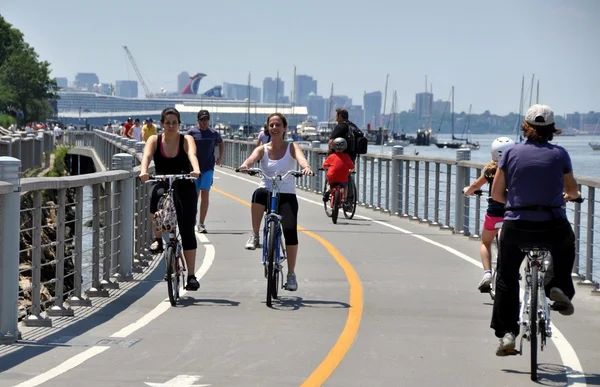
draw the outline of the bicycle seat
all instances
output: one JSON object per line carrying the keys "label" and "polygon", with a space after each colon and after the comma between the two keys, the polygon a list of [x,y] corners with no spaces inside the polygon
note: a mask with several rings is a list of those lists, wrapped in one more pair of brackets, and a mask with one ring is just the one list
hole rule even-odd
{"label": "bicycle seat", "polygon": [[526,252],[526,253],[534,251],[545,252],[549,252],[551,247],[551,246],[546,244],[540,243],[525,243],[523,244],[519,244],[519,248],[522,252]]}

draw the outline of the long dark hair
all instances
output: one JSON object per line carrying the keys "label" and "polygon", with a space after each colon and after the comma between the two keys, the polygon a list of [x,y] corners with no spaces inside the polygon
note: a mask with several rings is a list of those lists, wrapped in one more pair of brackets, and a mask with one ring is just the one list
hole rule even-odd
{"label": "long dark hair", "polygon": [[524,137],[529,141],[539,143],[543,143],[548,142],[552,140],[554,135],[558,135],[562,133],[562,130],[556,128],[554,123],[547,125],[543,126],[539,125],[533,125],[525,121],[521,122],[521,127]]}

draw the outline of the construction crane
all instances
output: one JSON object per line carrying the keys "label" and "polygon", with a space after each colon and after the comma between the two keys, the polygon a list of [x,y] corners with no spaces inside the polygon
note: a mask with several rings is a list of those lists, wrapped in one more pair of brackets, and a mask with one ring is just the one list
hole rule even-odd
{"label": "construction crane", "polygon": [[139,81],[145,92],[146,98],[150,98],[152,95],[149,90],[137,65],[134,58],[133,57],[127,46],[122,46],[125,51],[133,67]]}

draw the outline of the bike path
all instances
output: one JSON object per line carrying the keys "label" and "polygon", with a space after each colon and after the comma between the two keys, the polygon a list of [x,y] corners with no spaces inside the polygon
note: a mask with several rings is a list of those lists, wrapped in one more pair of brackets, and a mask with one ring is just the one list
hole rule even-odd
{"label": "bike path", "polygon": [[[29,358],[25,356],[12,367],[0,374],[0,386],[13,385],[70,361],[88,351],[103,351],[42,384],[47,386],[81,383],[92,386],[161,384],[180,375],[202,375],[194,384],[220,386],[299,386],[311,376],[323,378],[329,374],[325,386],[452,385],[520,385],[529,383],[529,348],[523,357],[497,358],[494,353],[497,342],[489,326],[491,307],[489,296],[478,293],[476,288],[482,270],[447,249],[455,249],[478,262],[478,243],[423,225],[369,210],[359,209],[356,214],[373,220],[359,218],[334,225],[325,216],[318,196],[299,191],[300,203],[299,225],[329,243],[352,265],[359,277],[362,297],[351,302],[349,292],[357,289],[356,281],[349,283],[343,269],[323,244],[304,233],[300,233],[300,249],[297,269],[299,290],[294,293],[282,291],[283,301],[270,310],[264,304],[266,284],[260,264],[260,251],[247,251],[242,248],[247,239],[250,220],[248,207],[233,197],[248,201],[255,186],[253,178],[239,179],[232,171],[219,169],[211,197],[207,239],[198,252],[197,268],[202,266],[214,248],[214,257],[197,293],[187,293],[179,308],[166,307],[164,312],[123,339],[120,344],[108,344],[108,350],[93,345],[95,339],[112,335],[149,313],[166,298],[166,284],[160,280],[163,274],[161,266],[139,285],[147,287],[127,293],[114,303],[127,306],[103,311],[96,325],[81,334],[71,346],[52,346]],[[600,313],[597,299],[583,296],[575,300],[576,314],[569,318],[553,314],[554,321],[575,350],[590,385],[598,384],[597,374]],[[551,343],[539,357],[542,365],[541,378],[553,386],[582,381],[577,375],[566,376],[561,354]],[[405,233],[402,229],[442,245],[446,249]],[[61,331],[62,338],[74,334]],[[356,312],[363,307],[358,322]]]}

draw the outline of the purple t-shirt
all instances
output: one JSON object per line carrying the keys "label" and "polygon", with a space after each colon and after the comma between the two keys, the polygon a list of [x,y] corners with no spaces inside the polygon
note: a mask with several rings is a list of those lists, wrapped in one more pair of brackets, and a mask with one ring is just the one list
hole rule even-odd
{"label": "purple t-shirt", "polygon": [[261,140],[261,144],[265,144],[270,142],[270,136],[266,134],[264,130],[261,130],[258,136],[258,140]]}
{"label": "purple t-shirt", "polygon": [[535,143],[526,141],[506,151],[499,163],[499,168],[504,171],[508,192],[504,220],[546,221],[555,218],[566,217],[566,211],[561,208],[554,208],[547,211],[525,210],[510,210],[511,207],[540,206],[561,206],[565,203],[563,198],[564,186],[564,174],[572,172],[572,166],[569,154],[563,147],[547,143]]}

